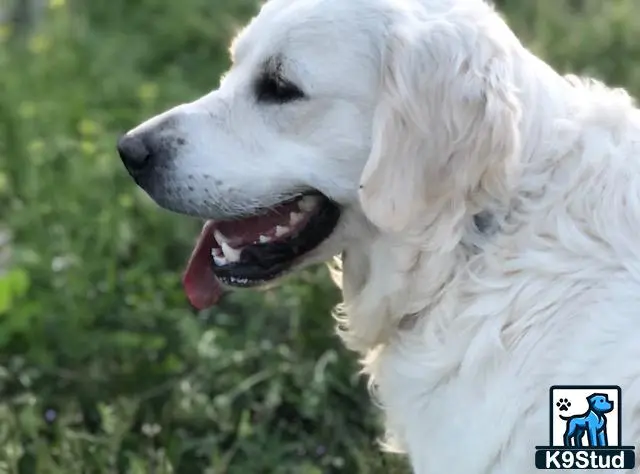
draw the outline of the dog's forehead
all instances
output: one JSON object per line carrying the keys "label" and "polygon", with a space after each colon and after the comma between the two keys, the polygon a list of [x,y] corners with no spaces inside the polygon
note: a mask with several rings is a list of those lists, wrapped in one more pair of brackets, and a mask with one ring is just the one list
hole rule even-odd
{"label": "dog's forehead", "polygon": [[338,51],[343,59],[352,54],[361,56],[373,48],[372,41],[382,24],[379,20],[379,15],[371,14],[374,2],[364,2],[360,0],[271,0],[262,7],[260,12],[238,36],[232,44],[232,53],[235,62],[243,62],[247,59],[263,60],[272,56],[285,54],[297,62],[310,62],[319,57],[336,56]]}

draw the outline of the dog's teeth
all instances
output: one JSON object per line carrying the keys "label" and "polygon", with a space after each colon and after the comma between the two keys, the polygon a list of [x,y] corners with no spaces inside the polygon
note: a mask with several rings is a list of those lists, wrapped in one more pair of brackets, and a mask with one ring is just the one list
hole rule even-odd
{"label": "dog's teeth", "polygon": [[228,264],[228,263],[227,259],[223,256],[220,256],[214,255],[213,258],[214,261],[217,266],[224,266]]}
{"label": "dog's teeth", "polygon": [[276,237],[280,237],[289,233],[289,228],[285,226],[276,226],[275,231],[275,233]]}
{"label": "dog's teeth", "polygon": [[312,210],[316,207],[318,203],[318,199],[317,196],[305,196],[299,201],[298,202],[298,206],[302,211],[307,212],[311,211]]}
{"label": "dog's teeth", "polygon": [[211,255],[214,261],[217,266],[223,266],[227,264],[228,262],[227,260],[222,253],[221,249],[219,248],[215,247],[211,249]]}
{"label": "dog's teeth", "polygon": [[219,244],[226,243],[230,240],[219,231],[220,230],[215,229],[213,232],[216,240]]}
{"label": "dog's teeth", "polygon": [[289,222],[291,226],[294,226],[302,220],[303,216],[301,213],[293,212],[291,212],[290,215],[290,222]]}
{"label": "dog's teeth", "polygon": [[240,256],[241,252],[242,251],[234,249],[231,247],[225,242],[220,242],[221,246],[224,256],[228,261],[229,262],[236,262],[240,260]]}
{"label": "dog's teeth", "polygon": [[272,240],[271,237],[264,235],[260,235],[259,238],[259,242],[262,243],[267,243],[271,241]]}
{"label": "dog's teeth", "polygon": [[223,254],[221,248],[217,247],[213,247],[211,251],[211,255],[214,257],[223,257]]}

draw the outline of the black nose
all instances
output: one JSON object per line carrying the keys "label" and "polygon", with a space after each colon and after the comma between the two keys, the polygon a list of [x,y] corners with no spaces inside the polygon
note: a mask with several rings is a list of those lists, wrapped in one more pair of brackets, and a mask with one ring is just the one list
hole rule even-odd
{"label": "black nose", "polygon": [[130,173],[140,173],[149,165],[151,154],[149,149],[142,137],[135,135],[124,135],[118,140],[117,147],[118,152],[125,166]]}

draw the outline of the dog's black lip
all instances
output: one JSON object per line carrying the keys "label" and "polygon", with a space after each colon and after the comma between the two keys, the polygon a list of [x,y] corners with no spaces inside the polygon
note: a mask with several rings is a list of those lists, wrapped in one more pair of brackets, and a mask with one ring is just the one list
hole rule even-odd
{"label": "dog's black lip", "polygon": [[296,235],[279,241],[264,243],[258,243],[245,247],[242,251],[239,262],[218,266],[212,261],[211,264],[214,272],[220,281],[228,286],[243,287],[253,287],[263,285],[285,274],[305,255],[317,247],[332,234],[338,223],[341,213],[339,205],[320,193],[312,193],[321,196],[322,200],[318,209],[305,226]]}

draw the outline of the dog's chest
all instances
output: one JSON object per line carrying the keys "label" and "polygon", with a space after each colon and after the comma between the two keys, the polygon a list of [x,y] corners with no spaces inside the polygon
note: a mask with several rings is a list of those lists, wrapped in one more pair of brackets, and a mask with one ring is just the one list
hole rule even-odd
{"label": "dog's chest", "polygon": [[[430,354],[408,351],[405,345],[381,354],[377,382],[380,400],[383,404],[389,430],[396,434],[401,448],[409,453],[414,470],[418,474],[444,473],[455,474],[506,472],[515,465],[531,466],[531,472],[536,472],[532,462],[535,445],[545,443],[549,428],[545,425],[548,415],[545,409],[546,392],[525,380],[519,380],[502,361],[484,361],[475,366],[454,368],[454,358],[450,351]],[[523,442],[523,434],[540,433]],[[526,468],[518,474],[529,473]]]}

